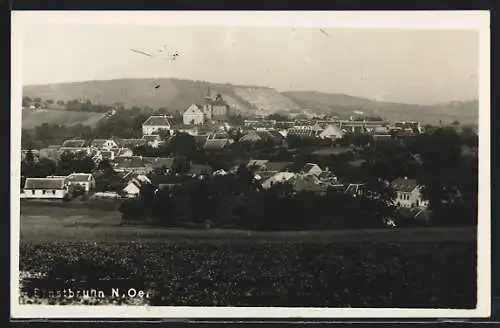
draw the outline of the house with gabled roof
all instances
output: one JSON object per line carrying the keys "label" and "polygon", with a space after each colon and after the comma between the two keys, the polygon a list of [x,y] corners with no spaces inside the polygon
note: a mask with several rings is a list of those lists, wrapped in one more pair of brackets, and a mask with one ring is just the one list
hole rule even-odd
{"label": "house with gabled roof", "polygon": [[301,172],[302,173],[308,175],[314,175],[318,176],[323,172],[321,168],[316,164],[312,163],[307,163],[302,167]]}
{"label": "house with gabled roof", "polygon": [[395,203],[399,206],[409,208],[416,207],[420,207],[424,208],[428,207],[428,201],[424,200],[423,196],[421,192],[421,187],[418,183],[416,179],[410,179],[406,177],[394,179],[391,184],[391,188],[395,191],[396,195]]}
{"label": "house with gabled roof", "polygon": [[116,142],[119,148],[127,148],[132,149],[139,146],[145,145],[147,142],[144,138],[136,139],[117,139]]}
{"label": "house with gabled roof", "polygon": [[160,115],[162,116],[151,116],[143,123],[142,127],[144,136],[149,135],[158,134],[162,131],[166,132],[170,132],[172,125],[169,118],[165,115]]}
{"label": "house with gabled roof", "polygon": [[96,149],[101,150],[109,150],[113,149],[118,148],[118,145],[115,140],[111,139],[95,139],[91,142],[90,146]]}
{"label": "house with gabled roof", "polygon": [[146,176],[141,174],[133,174],[128,176],[128,182],[122,191],[125,196],[125,197],[132,198],[138,197],[143,186],[147,184],[151,184],[151,180]]}
{"label": "house with gabled roof", "polygon": [[59,177],[55,178],[26,178],[23,192],[21,195],[22,198],[35,199],[62,199],[66,197],[69,193],[69,189],[68,182],[66,177]]}
{"label": "house with gabled roof", "polygon": [[183,114],[183,124],[186,125],[200,125],[205,123],[205,115],[203,111],[203,106],[202,106],[198,104],[192,104],[191,106],[187,108],[185,112]]}
{"label": "house with gabled roof", "polygon": [[319,138],[324,139],[335,140],[340,139],[344,136],[344,132],[336,125],[330,124],[324,130],[319,133]]}
{"label": "house with gabled roof", "polygon": [[115,159],[114,166],[114,170],[117,172],[133,172],[139,174],[146,174],[152,172],[152,167],[145,165],[148,163],[140,156],[134,156],[130,157],[119,157]]}
{"label": "house with gabled roof", "polygon": [[58,149],[59,154],[66,153],[79,154],[90,155],[92,152],[90,148],[88,147],[65,147],[63,146]]}
{"label": "house with gabled roof", "polygon": [[261,186],[265,189],[271,188],[274,184],[281,183],[292,182],[295,177],[296,177],[296,173],[288,172],[279,172],[264,180]]}
{"label": "house with gabled roof", "polygon": [[175,163],[175,158],[171,157],[143,157],[146,167],[150,167],[152,171],[153,170],[165,170],[165,173],[168,173],[172,171]]}
{"label": "house with gabled roof", "polygon": [[229,140],[227,139],[207,139],[203,147],[204,149],[209,150],[213,150],[222,149],[228,145],[229,144]]}
{"label": "house with gabled roof", "polygon": [[95,188],[95,179],[92,174],[88,173],[72,173],[74,174],[70,174],[67,178],[68,184],[68,186],[75,186],[77,185],[83,187],[83,188],[87,193]]}

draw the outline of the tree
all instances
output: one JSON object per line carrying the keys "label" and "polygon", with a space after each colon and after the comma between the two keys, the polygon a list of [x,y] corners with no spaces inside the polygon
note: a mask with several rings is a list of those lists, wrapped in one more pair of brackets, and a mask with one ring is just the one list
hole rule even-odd
{"label": "tree", "polygon": [[89,157],[84,155],[78,154],[78,155],[68,152],[64,152],[60,157],[56,170],[59,175],[68,175],[74,173],[90,173],[95,169],[95,164],[93,160]]}
{"label": "tree", "polygon": [[276,113],[274,113],[267,116],[267,119],[271,120],[282,121],[289,121],[289,120],[288,116],[282,114]]}
{"label": "tree", "polygon": [[185,133],[179,133],[172,137],[169,143],[165,147],[165,152],[174,156],[183,156],[189,159],[194,158],[198,150],[197,148],[196,141],[193,136]]}
{"label": "tree", "polygon": [[30,97],[29,97],[26,96],[22,98],[22,105],[23,107],[27,107],[31,105],[33,101]]}
{"label": "tree", "polygon": [[54,104],[54,100],[50,99],[49,99],[45,101],[47,102],[46,103],[50,105]]}
{"label": "tree", "polygon": [[107,191],[112,192],[121,193],[126,185],[122,179],[114,170],[108,160],[102,160],[98,166],[98,170],[99,174],[96,174],[95,178],[96,182],[96,191],[101,192]]}
{"label": "tree", "polygon": [[461,178],[461,144],[459,136],[454,129],[446,128],[440,128],[429,135],[421,135],[417,140],[417,145],[423,164],[423,168],[418,179],[420,184],[424,186],[423,191],[424,196],[429,200],[431,209],[438,211],[445,204],[450,204],[454,203],[458,200],[459,194],[458,184]]}
{"label": "tree", "polygon": [[157,112],[159,115],[163,115],[168,114],[168,109],[164,107],[159,107],[161,108],[158,108]]}
{"label": "tree", "polygon": [[56,103],[58,104],[56,105],[63,106],[65,105],[65,102],[62,100],[58,100]]}

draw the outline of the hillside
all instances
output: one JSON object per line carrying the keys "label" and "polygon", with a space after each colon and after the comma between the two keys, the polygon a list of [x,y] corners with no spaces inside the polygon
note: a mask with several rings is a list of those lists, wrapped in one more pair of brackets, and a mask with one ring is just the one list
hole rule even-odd
{"label": "hillside", "polygon": [[44,123],[57,124],[69,126],[80,124],[90,126],[95,126],[104,116],[104,114],[100,113],[75,112],[62,110],[40,110],[22,109],[22,128],[31,129]]}
{"label": "hillside", "polygon": [[291,91],[282,93],[303,108],[318,113],[332,113],[344,118],[352,115],[354,110],[362,111],[369,115],[379,115],[390,121],[401,120],[418,120],[426,123],[433,124],[439,123],[440,119],[444,123],[449,123],[455,120],[469,124],[476,124],[478,119],[478,100],[434,105],[422,105],[397,103],[377,101],[340,94],[333,94],[310,91]]}
{"label": "hillside", "polygon": [[[207,82],[175,79],[117,79],[119,80],[81,82],[47,85],[25,86],[22,95],[33,98],[38,97],[45,99],[61,100],[66,101],[76,99],[82,99],[89,100],[93,103],[110,104],[121,102],[127,107],[137,106],[142,107],[148,106],[154,108],[166,107],[171,111],[183,111],[193,103],[199,102],[206,96],[208,91],[212,94],[221,93],[229,104],[238,111],[247,112],[261,107],[265,109],[274,108],[276,103],[281,102],[273,99],[281,99],[289,103],[293,102],[273,89],[260,87],[248,87],[256,94],[263,93],[259,101],[252,103],[253,99],[244,91],[247,87],[241,86],[236,87],[229,84],[216,84]],[[158,84],[160,88],[155,88]]]}
{"label": "hillside", "polygon": [[301,91],[279,92],[272,88],[256,86],[240,86],[229,84],[219,84],[202,81],[197,81],[177,79],[117,79],[105,81],[92,81],[46,85],[25,86],[22,95],[37,98],[68,101],[75,99],[89,100],[96,104],[112,104],[118,102],[122,103],[129,108],[133,106],[157,108],[164,107],[172,112],[183,111],[193,103],[199,102],[206,96],[208,90],[212,95],[220,92],[235,111],[246,114],[257,114],[266,115],[276,112],[298,112],[305,110],[319,114],[335,114],[343,118],[349,117],[356,110],[363,111],[367,114],[381,116],[388,120],[418,120],[427,123],[435,124],[442,120],[445,124],[457,120],[463,123],[477,123],[478,115],[478,101],[460,102],[431,106],[383,102],[340,94],[333,94],[310,91]]}

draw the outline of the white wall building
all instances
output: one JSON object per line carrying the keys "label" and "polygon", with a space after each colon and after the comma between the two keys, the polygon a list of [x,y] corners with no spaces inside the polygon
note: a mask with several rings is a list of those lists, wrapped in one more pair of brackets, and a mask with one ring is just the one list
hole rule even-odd
{"label": "white wall building", "polygon": [[192,104],[183,114],[183,124],[186,125],[200,125],[204,123],[205,121],[205,115],[203,111],[203,106],[196,104]]}
{"label": "white wall building", "polygon": [[27,178],[25,182],[23,194],[22,192],[21,196],[22,198],[43,199],[62,199],[69,193],[67,179],[64,177],[59,177],[55,178]]}
{"label": "white wall building", "polygon": [[391,186],[396,193],[396,197],[395,201],[396,205],[401,207],[412,208],[426,208],[428,205],[428,201],[424,200],[421,192],[420,187],[415,179],[408,179],[407,177],[395,179],[391,184]]}
{"label": "white wall building", "polygon": [[95,179],[92,174],[84,173],[74,173],[69,175],[67,180],[68,182],[68,186],[76,186],[78,185],[84,188],[85,192],[89,192],[95,188]]}
{"label": "white wall building", "polygon": [[161,131],[170,132],[172,126],[169,119],[168,119],[166,115],[162,115],[164,116],[151,116],[143,123],[142,127],[143,131],[143,135],[150,135],[159,134],[160,132]]}

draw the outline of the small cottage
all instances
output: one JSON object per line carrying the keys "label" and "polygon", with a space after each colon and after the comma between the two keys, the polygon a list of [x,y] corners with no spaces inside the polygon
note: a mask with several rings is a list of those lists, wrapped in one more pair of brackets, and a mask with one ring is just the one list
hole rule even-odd
{"label": "small cottage", "polygon": [[391,184],[392,189],[396,192],[396,196],[395,202],[397,206],[409,208],[416,207],[426,208],[428,205],[428,201],[423,199],[423,196],[421,192],[421,188],[415,179],[410,179],[406,177],[395,179]]}
{"label": "small cottage", "polygon": [[69,175],[67,179],[68,182],[68,186],[80,186],[84,188],[85,192],[89,192],[95,188],[95,179],[92,174],[88,173],[74,173]]}

